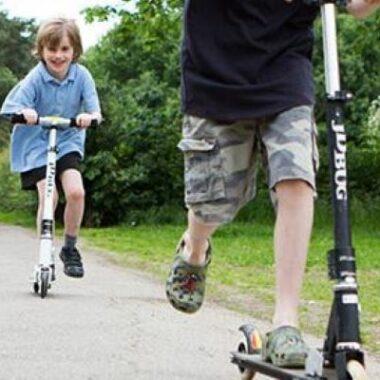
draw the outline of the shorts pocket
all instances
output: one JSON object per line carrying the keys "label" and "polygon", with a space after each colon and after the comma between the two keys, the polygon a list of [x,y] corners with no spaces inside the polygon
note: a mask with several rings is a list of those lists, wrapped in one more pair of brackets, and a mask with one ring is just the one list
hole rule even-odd
{"label": "shorts pocket", "polygon": [[202,139],[202,140],[188,138],[184,138],[178,143],[178,148],[184,153],[185,165],[185,199],[186,203],[198,203],[208,201],[212,201],[225,198],[225,188],[221,157],[220,156],[220,149],[215,141]]}

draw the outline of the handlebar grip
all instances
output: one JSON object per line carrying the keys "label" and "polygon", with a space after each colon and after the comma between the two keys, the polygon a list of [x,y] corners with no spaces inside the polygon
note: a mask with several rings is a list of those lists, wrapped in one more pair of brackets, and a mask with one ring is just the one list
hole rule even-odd
{"label": "handlebar grip", "polygon": [[[76,121],[76,118],[71,118],[70,121],[70,127],[79,127],[79,126]],[[94,128],[99,126],[98,120],[97,119],[93,119],[92,118],[91,123],[89,127],[94,127]]]}
{"label": "handlebar grip", "polygon": [[97,119],[92,119],[90,126],[91,127],[95,128],[99,126],[99,123]]}
{"label": "handlebar grip", "polygon": [[13,114],[10,120],[12,124],[26,124],[27,122],[27,121],[23,114]]}

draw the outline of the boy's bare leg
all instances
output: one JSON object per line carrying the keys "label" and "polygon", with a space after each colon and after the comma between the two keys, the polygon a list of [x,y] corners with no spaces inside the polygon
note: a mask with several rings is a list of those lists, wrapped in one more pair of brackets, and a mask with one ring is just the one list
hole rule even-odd
{"label": "boy's bare leg", "polygon": [[214,224],[205,224],[198,220],[190,209],[188,212],[188,227],[186,232],[184,236],[185,244],[184,251],[184,255],[190,263],[196,265],[200,265],[204,263],[206,259],[206,253],[208,246],[208,240],[214,231],[217,229],[218,225]]}
{"label": "boy's bare leg", "polygon": [[306,262],[309,241],[312,227],[314,202],[313,197],[313,190],[306,182],[299,180],[288,180],[276,184],[276,192],[278,203],[277,216],[274,235],[274,244],[276,264],[276,302],[273,320],[274,327],[278,327],[284,325],[298,326],[298,309]]}
{"label": "boy's bare leg", "polygon": [[65,234],[74,237],[78,236],[84,212],[85,198],[85,194],[82,177],[79,171],[72,169],[68,169],[62,173],[61,178],[62,186],[65,194],[66,200],[66,204],[64,214],[64,220]]}

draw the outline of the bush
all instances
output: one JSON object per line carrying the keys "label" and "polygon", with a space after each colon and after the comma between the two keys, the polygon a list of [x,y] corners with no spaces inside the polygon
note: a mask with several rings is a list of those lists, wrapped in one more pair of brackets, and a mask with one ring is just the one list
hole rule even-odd
{"label": "bush", "polygon": [[179,102],[177,90],[170,89],[163,82],[159,83],[152,73],[145,73],[137,79],[128,81],[126,85],[113,88],[112,97],[107,87],[108,96],[105,100],[105,124],[89,133],[84,172],[85,185],[87,193],[86,224],[99,225],[117,224],[126,218],[129,212],[144,212],[149,208],[158,208],[164,205],[177,202],[183,203],[182,196],[183,190],[182,170],[183,164],[182,157],[176,147],[180,137],[181,116],[179,110]]}
{"label": "bush", "polygon": [[20,180],[18,175],[10,172],[9,165],[9,153],[8,149],[3,149],[0,154],[0,208],[1,211],[9,212],[14,211],[23,211],[27,213],[33,213],[36,208],[36,195],[32,192],[21,191],[20,186]]}

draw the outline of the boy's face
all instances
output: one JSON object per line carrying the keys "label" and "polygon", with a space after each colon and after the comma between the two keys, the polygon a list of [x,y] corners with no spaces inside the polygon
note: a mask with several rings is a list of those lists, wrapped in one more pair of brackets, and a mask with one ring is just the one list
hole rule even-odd
{"label": "boy's face", "polygon": [[65,34],[57,46],[43,46],[42,57],[46,65],[48,70],[51,75],[60,80],[64,79],[69,69],[70,65],[73,60],[74,56],[74,50],[72,45],[67,35]]}

